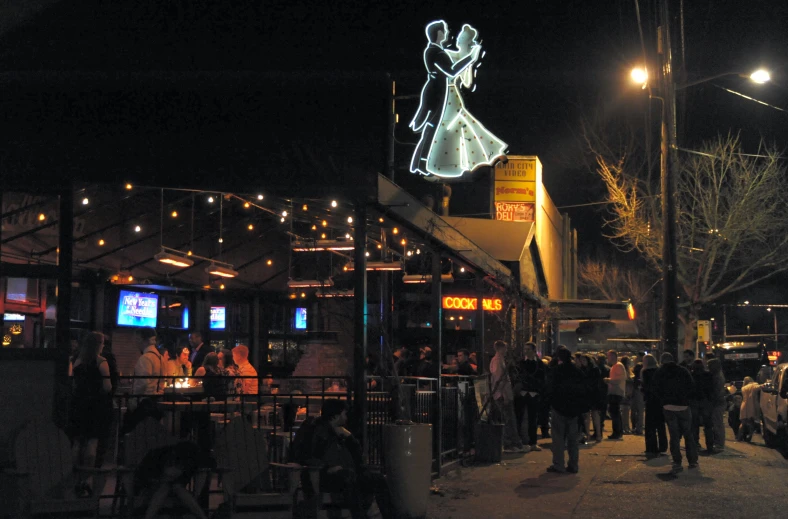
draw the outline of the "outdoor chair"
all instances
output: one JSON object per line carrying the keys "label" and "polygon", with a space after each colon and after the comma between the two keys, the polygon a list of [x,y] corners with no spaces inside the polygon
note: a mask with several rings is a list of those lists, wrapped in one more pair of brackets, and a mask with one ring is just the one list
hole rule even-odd
{"label": "outdoor chair", "polygon": [[[37,419],[27,423],[18,433],[13,444],[15,469],[5,469],[4,474],[16,480],[18,500],[13,517],[58,516],[67,516],[98,517],[99,501],[106,479],[106,475],[114,470],[89,467],[75,467],[70,442],[65,432],[49,421]],[[77,497],[75,487],[81,477],[93,476],[93,494],[89,497]]]}
{"label": "outdoor chair", "polygon": [[296,502],[300,476],[303,467],[296,464],[284,464],[269,462],[266,435],[266,431],[262,429],[254,429],[250,423],[241,416],[230,421],[217,436],[216,451],[218,470],[222,475],[222,485],[225,498],[225,506],[230,518],[240,512],[252,511],[256,512],[279,513],[281,517],[292,517]]}

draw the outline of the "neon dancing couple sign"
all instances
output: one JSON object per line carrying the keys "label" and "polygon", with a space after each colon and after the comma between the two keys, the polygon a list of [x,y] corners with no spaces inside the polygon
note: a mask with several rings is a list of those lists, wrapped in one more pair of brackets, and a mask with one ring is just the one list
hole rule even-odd
{"label": "neon dancing couple sign", "polygon": [[457,178],[482,166],[489,166],[504,158],[507,145],[483,126],[465,107],[460,88],[472,89],[475,74],[474,65],[478,64],[481,53],[477,30],[468,24],[463,26],[455,41],[455,48],[451,49],[443,46],[448,39],[448,28],[445,21],[439,20],[426,25],[428,44],[424,52],[424,62],[427,72],[427,79],[422,89],[418,109],[409,126],[421,136],[411,161],[410,172],[445,179]]}

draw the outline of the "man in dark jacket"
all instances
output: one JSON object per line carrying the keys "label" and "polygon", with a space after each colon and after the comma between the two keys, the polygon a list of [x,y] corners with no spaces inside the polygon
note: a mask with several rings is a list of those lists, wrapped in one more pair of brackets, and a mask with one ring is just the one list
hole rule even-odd
{"label": "man in dark jacket", "polygon": [[656,372],[653,387],[661,402],[670,437],[669,442],[671,454],[673,459],[672,474],[677,474],[682,471],[681,439],[684,438],[685,446],[690,469],[698,469],[698,450],[692,434],[692,419],[689,398],[693,393],[694,383],[690,372],[685,368],[676,364],[672,354],[665,352],[661,358],[662,365]]}
{"label": "man in dark jacket", "polygon": [[[573,364],[571,352],[563,346],[556,351],[557,365],[551,370],[547,384],[547,396],[551,406],[552,444],[553,461],[547,472],[565,473],[563,472],[577,473],[579,468],[578,429],[578,422],[577,417],[590,409],[590,401],[589,396],[591,392],[586,378],[578,367]],[[568,451],[569,456],[568,465],[564,466],[564,450]]]}
{"label": "man in dark jacket", "polygon": [[347,409],[344,402],[336,399],[326,399],[322,405],[321,416],[315,423],[311,444],[311,452],[306,456],[320,461],[320,491],[342,494],[345,502],[349,507],[353,519],[365,519],[373,500],[377,501],[378,507],[384,519],[390,517],[391,509],[390,495],[384,477],[365,469],[362,465],[362,450],[360,444],[345,427],[347,423]]}
{"label": "man in dark jacket", "polygon": [[529,342],[524,345],[524,358],[517,363],[517,376],[514,388],[515,410],[519,432],[524,445],[530,451],[542,450],[537,445],[537,434],[540,406],[544,396],[546,376],[544,363],[536,356],[536,344]]}

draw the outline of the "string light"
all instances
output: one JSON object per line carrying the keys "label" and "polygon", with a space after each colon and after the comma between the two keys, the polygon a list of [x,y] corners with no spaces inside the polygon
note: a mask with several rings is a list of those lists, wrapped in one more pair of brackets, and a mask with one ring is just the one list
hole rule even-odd
{"label": "string light", "polygon": [[273,261],[270,259],[266,261],[266,263],[268,266],[272,266],[273,265]]}
{"label": "string light", "polygon": [[250,203],[249,202],[245,202],[244,204],[244,208],[248,208],[247,209],[250,207]]}
{"label": "string light", "polygon": [[380,223],[383,223],[384,222],[384,218],[382,217],[380,217],[379,220]]}
{"label": "string light", "polygon": [[406,255],[410,257],[413,254],[412,251],[408,250],[406,254]]}
{"label": "string light", "polygon": [[296,299],[297,295],[295,293],[291,293],[289,296],[290,299]]}
{"label": "string light", "polygon": [[378,249],[382,249],[382,244],[378,244],[377,247]]}
{"label": "string light", "polygon": [[282,212],[282,217],[286,217],[288,216],[288,212],[286,210]]}
{"label": "string light", "polygon": [[351,216],[350,215],[347,219],[348,223],[351,224],[353,223],[353,217]]}
{"label": "string light", "polygon": [[225,285],[224,284],[220,284],[219,288],[221,289],[219,290],[223,290],[225,289]]}
{"label": "string light", "polygon": [[46,218],[45,214],[44,213],[40,213],[38,216],[38,220],[40,221],[44,221]]}
{"label": "string light", "polygon": [[317,226],[315,225],[313,225],[311,229],[312,231],[316,231],[317,230]]}
{"label": "string light", "polygon": [[193,253],[190,249],[187,253],[187,256],[191,256]]}
{"label": "string light", "polygon": [[105,244],[105,240],[103,239],[99,239],[98,244],[100,246],[104,246]]}
{"label": "string light", "polygon": [[82,201],[82,205],[87,205],[89,204],[89,200],[86,196]]}
{"label": "string light", "polygon": [[140,227],[142,226],[136,225],[134,229],[134,231],[138,233],[141,232],[142,228]]}
{"label": "string light", "polygon": [[223,243],[223,238],[221,237],[218,239],[218,243]]}
{"label": "string light", "polygon": [[461,273],[464,273],[465,271],[465,267],[461,267],[460,270]]}
{"label": "string light", "polygon": [[303,292],[299,295],[301,295],[301,298],[306,298],[306,294],[307,293]]}
{"label": "string light", "polygon": [[248,229],[248,230],[252,231],[254,229],[254,225],[250,223],[247,227]]}
{"label": "string light", "polygon": [[262,201],[264,198],[265,197],[261,194],[258,194],[257,197],[258,200]]}
{"label": "string light", "polygon": [[134,279],[132,275],[129,275],[127,279],[130,282],[132,282]]}
{"label": "string light", "polygon": [[281,223],[283,223],[287,220],[286,219],[285,217],[281,217],[280,220]]}
{"label": "string light", "polygon": [[419,250],[417,247],[416,252],[417,255],[421,254],[420,248]]}
{"label": "string light", "polygon": [[125,186],[126,191],[127,190],[131,190],[133,187],[131,183],[127,183]]}
{"label": "string light", "polygon": [[308,207],[307,204],[305,204],[302,206],[302,210],[304,211],[308,211]]}
{"label": "string light", "polygon": [[370,254],[367,250],[365,253],[366,258],[367,257],[371,256],[370,255]]}
{"label": "string light", "polygon": [[209,196],[207,200],[210,203],[214,203],[215,200],[213,196]]}
{"label": "string light", "polygon": [[407,242],[406,239],[403,238],[400,243],[402,244],[400,245],[404,245],[402,246],[406,245]]}
{"label": "string light", "polygon": [[336,200],[332,200],[331,205],[332,208],[336,208],[337,206],[338,205]]}
{"label": "string light", "polygon": [[321,239],[326,239],[326,234],[324,233],[321,234]]}
{"label": "string light", "polygon": [[178,215],[177,211],[172,211],[171,216],[173,218],[177,218],[178,216]]}
{"label": "string light", "polygon": [[321,224],[322,224],[323,227],[327,227],[328,224],[326,220],[323,220]]}
{"label": "string light", "polygon": [[399,229],[396,227],[395,227],[392,229],[392,233],[395,235],[399,233]]}
{"label": "string light", "polygon": [[346,239],[350,239],[350,234],[348,233],[346,233],[345,236]]}

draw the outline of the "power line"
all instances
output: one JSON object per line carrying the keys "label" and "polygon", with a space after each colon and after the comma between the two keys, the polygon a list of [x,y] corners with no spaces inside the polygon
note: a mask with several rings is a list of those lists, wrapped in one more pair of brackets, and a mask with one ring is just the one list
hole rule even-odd
{"label": "power line", "polygon": [[788,114],[788,110],[770,104],[752,97],[746,95],[721,86],[716,84],[712,83],[712,85],[723,90],[733,94],[737,95],[746,99],[757,103],[774,109]]}

